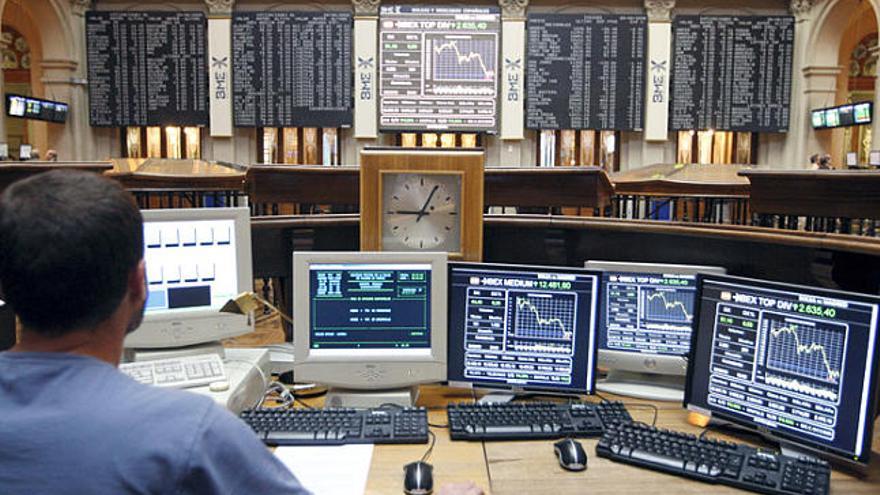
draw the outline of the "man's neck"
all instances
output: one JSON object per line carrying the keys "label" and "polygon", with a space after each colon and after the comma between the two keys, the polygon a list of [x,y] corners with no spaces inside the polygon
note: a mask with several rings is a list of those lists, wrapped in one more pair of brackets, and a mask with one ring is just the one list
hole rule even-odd
{"label": "man's neck", "polygon": [[114,336],[117,332],[110,328],[103,328],[105,324],[95,328],[72,331],[58,337],[48,337],[36,331],[23,328],[20,342],[10,350],[14,352],[33,352],[62,353],[94,357],[115,366],[119,364],[122,354],[122,341]]}

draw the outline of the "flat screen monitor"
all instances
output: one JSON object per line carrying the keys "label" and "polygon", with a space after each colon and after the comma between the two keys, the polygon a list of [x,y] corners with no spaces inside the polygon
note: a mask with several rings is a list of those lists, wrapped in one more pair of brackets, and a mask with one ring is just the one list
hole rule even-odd
{"label": "flat screen monitor", "polygon": [[597,303],[599,299],[599,272],[578,268],[567,268],[467,263],[449,263],[449,358],[448,377],[450,385],[502,389],[515,392],[534,391],[563,394],[594,394]]}
{"label": "flat screen monitor", "polygon": [[658,400],[682,401],[687,364],[686,357],[690,348],[697,291],[697,274],[702,273],[724,274],[726,270],[722,267],[706,266],[602,261],[586,261],[585,267],[603,271],[601,279],[603,299],[599,307],[598,346],[598,366],[607,371],[608,376],[597,384],[598,390],[628,396]]}
{"label": "flat screen monitor", "polygon": [[0,351],[4,351],[14,346],[16,342],[15,323],[15,315],[10,306],[0,299]]}
{"label": "flat screen monitor", "polygon": [[379,13],[379,46],[378,51],[379,87],[379,130],[385,132],[413,131],[474,132],[496,133],[498,127],[499,54],[501,43],[501,10],[496,6],[469,5],[465,6],[414,5],[381,5]]}
{"label": "flat screen monitor", "polygon": [[868,124],[872,122],[872,110],[873,104],[870,102],[864,102],[860,103],[856,103],[853,107],[854,124],[859,125]]}
{"label": "flat screen monitor", "polygon": [[137,330],[126,337],[125,347],[139,349],[166,348],[208,343],[254,331],[252,316],[223,313],[219,311],[228,301],[243,292],[253,290],[249,208],[183,208],[167,210],[144,210],[144,254],[147,274],[148,292],[143,323]]}
{"label": "flat screen monitor", "polygon": [[815,129],[822,129],[826,127],[825,116],[825,109],[815,110],[811,111],[812,121],[812,127]]}
{"label": "flat screen monitor", "polygon": [[[412,387],[419,384],[446,380],[446,253],[342,252],[294,252],[293,257],[293,298],[295,357],[294,372],[298,381],[314,381],[336,388],[327,402],[331,405],[370,405],[374,403],[406,401]],[[372,393],[349,392],[355,390],[377,391]]]}
{"label": "flat screen monitor", "polygon": [[825,111],[825,117],[826,127],[829,128],[840,127],[841,123],[839,108],[832,108]]}
{"label": "flat screen monitor", "polygon": [[846,105],[838,107],[839,119],[839,126],[849,126],[854,125],[855,121],[854,115],[853,111],[854,109],[853,105]]}
{"label": "flat screen monitor", "polygon": [[20,144],[19,149],[19,160],[26,161],[32,159],[32,145],[28,144]]}
{"label": "flat screen monitor", "polygon": [[14,117],[25,118],[58,123],[63,123],[66,121],[69,105],[65,103],[26,96],[13,94],[6,94],[7,115]]}
{"label": "flat screen monitor", "polygon": [[702,276],[700,298],[697,307],[697,330],[694,334],[685,400],[686,408],[761,432],[769,437],[859,469],[867,466],[870,455],[877,389],[879,297],[764,281],[714,276]]}

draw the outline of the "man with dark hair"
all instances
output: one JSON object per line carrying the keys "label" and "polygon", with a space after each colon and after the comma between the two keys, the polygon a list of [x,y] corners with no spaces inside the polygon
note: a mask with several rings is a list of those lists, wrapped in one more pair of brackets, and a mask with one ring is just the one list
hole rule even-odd
{"label": "man with dark hair", "polygon": [[293,476],[259,441],[245,424],[205,396],[141,385],[118,371],[125,335],[140,325],[146,298],[142,218],[131,196],[112,181],[88,172],[53,171],[12,184],[0,197],[0,291],[16,311],[23,325],[20,342],[11,350],[0,354],[0,490],[4,493],[84,494],[89,493],[307,493]]}

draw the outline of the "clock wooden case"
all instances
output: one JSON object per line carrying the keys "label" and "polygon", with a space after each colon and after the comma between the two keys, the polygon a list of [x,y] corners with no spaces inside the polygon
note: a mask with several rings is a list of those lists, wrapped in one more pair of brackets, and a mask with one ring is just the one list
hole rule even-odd
{"label": "clock wooden case", "polygon": [[484,151],[480,150],[394,149],[363,149],[360,160],[360,245],[362,250],[377,251],[447,251],[451,259],[480,261],[482,257],[483,184]]}

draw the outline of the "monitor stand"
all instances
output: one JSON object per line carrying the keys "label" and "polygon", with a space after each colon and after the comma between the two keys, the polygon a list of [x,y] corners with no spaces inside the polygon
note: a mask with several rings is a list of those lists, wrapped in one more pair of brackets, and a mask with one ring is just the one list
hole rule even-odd
{"label": "monitor stand", "polygon": [[598,382],[596,387],[599,391],[636,398],[659,401],[666,401],[683,402],[685,376],[663,375],[631,372],[616,370],[611,370],[605,379]]}
{"label": "monitor stand", "polygon": [[511,402],[516,396],[516,394],[512,392],[490,392],[480,398],[477,402],[480,404],[505,403]]}
{"label": "monitor stand", "polygon": [[804,450],[800,447],[794,444],[787,442],[779,442],[779,449],[782,454],[786,456],[797,458],[807,458],[811,460],[817,460],[819,459],[814,453]]}
{"label": "monitor stand", "polygon": [[403,407],[411,407],[415,404],[419,394],[419,386],[414,386],[396,389],[368,390],[356,390],[333,387],[329,388],[325,402],[325,407],[370,408],[391,404]]}

